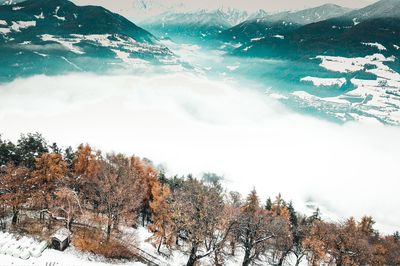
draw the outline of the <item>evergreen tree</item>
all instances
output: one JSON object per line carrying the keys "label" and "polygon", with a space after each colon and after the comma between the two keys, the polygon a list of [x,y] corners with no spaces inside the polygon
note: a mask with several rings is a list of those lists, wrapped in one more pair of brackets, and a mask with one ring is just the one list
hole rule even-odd
{"label": "evergreen tree", "polygon": [[37,133],[32,134],[30,133],[26,135],[21,135],[21,136],[17,143],[17,154],[19,158],[19,162],[16,164],[24,166],[30,169],[33,169],[35,165],[35,157],[39,157],[43,154],[48,152],[47,143],[41,134]]}
{"label": "evergreen tree", "polygon": [[162,167],[160,170],[159,168],[158,175],[158,179],[160,183],[164,185],[168,183],[168,180],[165,174],[165,171]]}
{"label": "evergreen tree", "polygon": [[2,140],[0,134],[0,166],[5,165],[7,165],[9,163],[15,164],[15,165],[19,164],[20,159],[17,153],[17,148],[15,144],[10,141]]}
{"label": "evergreen tree", "polygon": [[70,146],[64,150],[63,157],[64,160],[67,164],[69,170],[72,170],[73,168],[73,162],[75,157],[75,153],[72,147]]}
{"label": "evergreen tree", "polygon": [[290,216],[290,220],[292,227],[297,227],[298,223],[298,217],[293,205],[292,201],[290,201],[287,208],[288,208]]}
{"label": "evergreen tree", "polygon": [[400,232],[398,231],[397,231],[393,234],[393,239],[394,237],[395,241],[400,242]]}
{"label": "evergreen tree", "polygon": [[270,197],[269,197],[266,202],[266,204],[265,209],[269,211],[273,210],[272,209],[272,201]]}
{"label": "evergreen tree", "polygon": [[55,143],[52,143],[49,147],[51,152],[54,153],[58,154],[62,154],[62,149],[58,147],[57,143],[53,142]]}
{"label": "evergreen tree", "polygon": [[317,220],[321,220],[321,215],[320,210],[318,207],[309,218],[311,222],[313,222]]}

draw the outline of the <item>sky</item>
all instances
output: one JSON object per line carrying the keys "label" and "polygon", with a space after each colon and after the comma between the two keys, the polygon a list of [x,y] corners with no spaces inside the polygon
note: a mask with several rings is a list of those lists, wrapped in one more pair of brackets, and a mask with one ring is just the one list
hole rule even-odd
{"label": "sky", "polygon": [[168,0],[120,0],[116,1],[104,0],[74,0],[75,3],[82,5],[100,5],[134,20],[144,18],[168,11],[190,11],[198,9],[234,8],[251,12],[261,9],[263,9],[269,12],[276,12],[286,10],[297,10],[317,6],[328,3],[332,3],[348,7],[355,8],[363,7],[375,1],[373,0],[290,0],[217,0]]}

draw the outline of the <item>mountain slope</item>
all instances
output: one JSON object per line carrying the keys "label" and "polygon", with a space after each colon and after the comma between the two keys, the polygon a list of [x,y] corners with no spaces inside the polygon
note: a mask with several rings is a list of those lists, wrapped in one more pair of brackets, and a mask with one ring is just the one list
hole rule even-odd
{"label": "mountain slope", "polygon": [[[98,6],[77,6],[68,0],[29,0],[20,3],[0,6],[0,70],[12,76],[21,73],[46,73],[61,69],[82,70],[89,69],[107,69],[111,64],[128,63],[160,62],[173,55],[167,48],[159,44],[156,38],[150,33],[121,16]],[[90,61],[96,59],[96,64]]]}
{"label": "mountain slope", "polygon": [[235,40],[241,42],[248,42],[254,38],[262,38],[285,34],[304,25],[343,15],[351,10],[346,8],[331,4],[327,4],[322,6],[307,9],[295,12],[283,12],[273,15],[268,15],[261,18],[248,20],[221,33],[220,38],[224,40]]}
{"label": "mountain slope", "polygon": [[304,25],[321,21],[331,18],[335,17],[340,16],[350,11],[350,9],[336,5],[332,4],[327,4],[320,6],[299,11],[295,12],[284,12],[269,16],[262,19],[272,22],[283,21]]}
{"label": "mountain slope", "polygon": [[228,9],[204,10],[206,9],[191,12],[175,13],[168,12],[144,21],[142,21],[141,25],[146,28],[162,36],[169,36],[173,35],[178,36],[187,36],[204,38],[210,36],[212,36],[242,22],[250,17],[256,18],[265,15],[265,11],[261,10],[251,14],[249,14],[245,11],[230,8]]}
{"label": "mountain slope", "polygon": [[238,54],[256,56],[287,56],[308,57],[323,54],[354,56],[366,55],[376,52],[381,52],[390,55],[399,54],[400,26],[400,21],[399,10],[400,1],[384,0],[362,9],[350,12],[342,16],[306,25],[298,28],[285,34],[284,39],[277,40],[276,38],[265,38],[256,42],[246,44],[235,51]]}
{"label": "mountain slope", "polygon": [[360,10],[355,10],[346,14],[346,17],[351,19],[355,21],[361,21],[373,19],[378,18],[400,18],[400,1],[396,0],[382,0],[375,3],[364,8],[358,9]]}

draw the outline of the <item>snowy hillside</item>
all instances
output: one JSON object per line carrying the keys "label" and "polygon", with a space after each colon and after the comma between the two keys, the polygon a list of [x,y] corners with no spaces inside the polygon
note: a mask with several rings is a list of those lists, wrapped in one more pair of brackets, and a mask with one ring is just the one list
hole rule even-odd
{"label": "snowy hillside", "polygon": [[[8,73],[4,76],[13,76],[14,70],[30,73],[41,73],[54,70],[53,66],[57,69],[83,70],[88,69],[101,69],[111,64],[120,64],[125,63],[137,65],[155,62],[162,63],[171,61],[174,56],[165,46],[161,45],[153,35],[119,15],[97,6],[77,6],[66,0],[30,0],[20,3],[0,6],[0,42],[2,61],[1,70]],[[88,61],[102,59],[102,61],[95,64],[88,64]]]}
{"label": "snowy hillside", "polygon": [[211,10],[206,10],[206,9],[188,12],[176,13],[178,12],[168,12],[145,20],[139,23],[143,26],[162,35],[175,34],[194,36],[201,37],[212,36],[218,33],[242,22],[249,18],[258,18],[265,15],[267,13],[262,10],[252,13],[231,8]]}
{"label": "snowy hillside", "polygon": [[250,16],[249,19],[236,26],[229,29],[221,33],[220,38],[227,40],[232,40],[240,42],[249,42],[251,38],[266,37],[278,34],[284,34],[303,25],[313,23],[342,15],[350,11],[350,9],[330,4],[294,12],[285,12],[269,15],[261,13],[259,17],[254,17]]}

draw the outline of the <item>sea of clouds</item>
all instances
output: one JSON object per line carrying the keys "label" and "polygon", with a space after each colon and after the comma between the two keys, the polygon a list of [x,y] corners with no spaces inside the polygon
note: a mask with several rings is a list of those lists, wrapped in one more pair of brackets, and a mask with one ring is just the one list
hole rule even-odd
{"label": "sea of clouds", "polygon": [[365,214],[372,215],[376,219],[378,228],[388,233],[398,230],[400,199],[398,195],[399,188],[400,128],[373,124],[351,123],[340,125],[295,113],[261,92],[231,82],[212,80],[194,75],[181,73],[146,77],[126,75],[103,76],[74,74],[55,77],[39,76],[23,79],[0,85],[0,131],[5,138],[16,140],[20,133],[40,132],[48,139],[66,146],[86,142],[103,151],[117,151],[149,158],[158,164],[164,164],[169,174],[193,174],[199,176],[205,172],[214,172],[225,177],[224,183],[228,189],[247,194],[254,186],[263,200],[281,193],[285,199],[291,199],[300,210],[306,211],[305,204],[309,201],[317,203],[331,218],[340,220],[351,215],[359,217]]}

